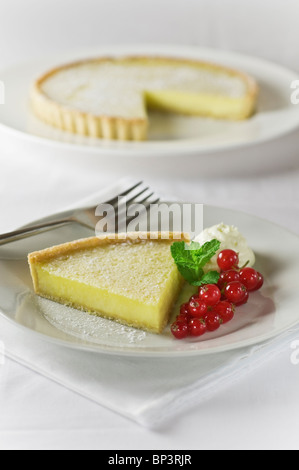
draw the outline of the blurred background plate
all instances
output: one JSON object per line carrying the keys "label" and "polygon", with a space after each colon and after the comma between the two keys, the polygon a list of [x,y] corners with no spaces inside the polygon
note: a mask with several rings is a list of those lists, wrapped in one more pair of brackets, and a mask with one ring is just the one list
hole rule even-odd
{"label": "blurred background plate", "polygon": [[[11,67],[1,72],[0,77],[5,86],[5,104],[0,106],[0,128],[4,137],[10,144],[39,154],[43,153],[45,159],[50,153],[52,159],[72,159],[72,163],[76,164],[84,163],[106,171],[135,174],[144,174],[144,170],[152,174],[166,171],[171,175],[191,174],[189,165],[193,165],[192,175],[203,175],[227,172],[244,174],[251,170],[271,170],[297,162],[297,154],[299,118],[299,107],[291,103],[291,84],[296,78],[296,73],[284,67],[263,60],[225,51],[185,46],[133,45],[131,46],[113,46],[66,53]],[[149,140],[145,142],[116,142],[77,136],[51,127],[38,120],[31,112],[28,97],[30,86],[35,78],[53,66],[81,58],[110,55],[126,55],[128,54],[146,54],[193,58],[218,63],[247,72],[256,78],[260,87],[260,95],[257,114],[250,119],[240,122],[221,121],[205,118],[178,116],[150,112]]]}

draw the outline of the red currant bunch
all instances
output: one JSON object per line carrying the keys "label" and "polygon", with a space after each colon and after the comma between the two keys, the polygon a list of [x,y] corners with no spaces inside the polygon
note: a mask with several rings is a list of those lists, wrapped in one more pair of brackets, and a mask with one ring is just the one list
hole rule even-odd
{"label": "red currant bunch", "polygon": [[189,336],[194,337],[199,337],[206,333],[218,330],[222,324],[228,323],[234,318],[236,307],[243,305],[249,300],[249,293],[259,290],[262,286],[264,281],[262,274],[250,267],[239,268],[239,255],[233,250],[226,249],[221,251],[216,259],[220,270],[219,280],[217,284],[207,284],[200,287],[197,293],[190,298],[189,301],[182,305],[179,314],[171,326],[171,331],[175,338],[182,339]]}

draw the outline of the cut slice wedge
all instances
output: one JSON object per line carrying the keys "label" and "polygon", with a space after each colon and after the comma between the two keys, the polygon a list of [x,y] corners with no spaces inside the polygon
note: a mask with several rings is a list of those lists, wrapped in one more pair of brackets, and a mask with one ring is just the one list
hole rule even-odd
{"label": "cut slice wedge", "polygon": [[157,333],[161,333],[169,320],[172,309],[183,285],[183,280],[171,256],[170,247],[174,240],[183,240],[188,241],[188,236],[180,233],[169,233],[169,239],[164,239],[163,233],[129,233],[117,235],[114,240],[105,235],[100,237],[84,239],[32,253],[28,257],[32,277],[36,294],[62,304],[111,319],[127,325]]}

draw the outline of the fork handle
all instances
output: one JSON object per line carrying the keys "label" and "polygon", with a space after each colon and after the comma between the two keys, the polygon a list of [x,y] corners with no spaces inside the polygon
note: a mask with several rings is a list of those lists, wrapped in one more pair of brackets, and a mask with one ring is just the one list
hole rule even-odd
{"label": "fork handle", "polygon": [[54,221],[36,225],[26,228],[10,232],[0,235],[0,246],[19,240],[23,239],[28,237],[34,233],[41,233],[51,229],[51,228],[56,227],[60,225],[64,225],[73,221],[73,220],[69,218],[67,219],[62,219]]}

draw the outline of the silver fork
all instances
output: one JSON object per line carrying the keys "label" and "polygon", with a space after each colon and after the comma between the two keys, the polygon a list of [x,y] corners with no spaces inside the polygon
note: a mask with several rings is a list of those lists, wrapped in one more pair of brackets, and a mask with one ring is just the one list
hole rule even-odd
{"label": "silver fork", "polygon": [[[100,202],[96,205],[89,207],[75,209],[62,212],[39,220],[25,226],[18,230],[6,233],[0,235],[0,246],[8,243],[26,238],[55,228],[61,226],[72,223],[76,223],[90,229],[94,229],[101,216],[95,216],[96,210],[100,204],[113,206],[118,222],[125,218],[127,224],[131,219],[126,217],[126,213],[124,210],[124,205],[118,203],[125,198],[127,207],[133,204],[142,204],[147,212],[151,204],[155,204],[159,202],[159,198],[155,196],[153,192],[150,192],[149,188],[143,186],[143,182],[139,182],[108,201]],[[117,231],[117,222],[116,229]]]}

